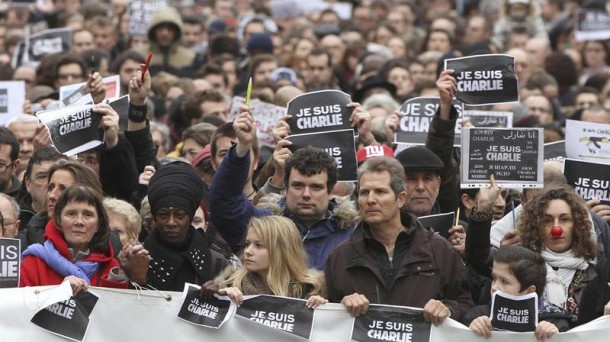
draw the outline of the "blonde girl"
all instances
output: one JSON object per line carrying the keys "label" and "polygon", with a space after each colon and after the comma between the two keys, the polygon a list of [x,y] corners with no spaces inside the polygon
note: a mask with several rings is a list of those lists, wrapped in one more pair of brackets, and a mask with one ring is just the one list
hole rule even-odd
{"label": "blonde girl", "polygon": [[325,285],[323,274],[318,271],[308,268],[307,258],[299,232],[292,220],[281,216],[265,216],[251,219],[246,239],[246,248],[243,255],[243,267],[232,274],[228,279],[217,281],[219,294],[228,296],[239,305],[243,302],[243,295],[253,295],[264,294],[307,299],[307,307],[314,308],[328,302],[323,296]]}

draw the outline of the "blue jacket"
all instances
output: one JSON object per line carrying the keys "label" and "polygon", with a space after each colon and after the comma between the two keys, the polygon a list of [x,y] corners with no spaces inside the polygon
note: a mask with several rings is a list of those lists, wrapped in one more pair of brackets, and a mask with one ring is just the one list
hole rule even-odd
{"label": "blue jacket", "polygon": [[337,245],[350,237],[355,226],[356,211],[352,202],[331,200],[325,218],[319,221],[309,228],[303,223],[285,207],[285,197],[278,202],[279,212],[274,214],[270,209],[256,208],[242,191],[248,176],[248,168],[250,160],[249,154],[242,158],[237,157],[234,145],[228,152],[215,174],[209,193],[209,209],[211,217],[211,221],[228,244],[235,250],[240,250],[244,248],[248,224],[251,218],[275,214],[280,214],[293,220],[300,231],[309,260],[309,265],[318,269],[323,269],[327,258]]}

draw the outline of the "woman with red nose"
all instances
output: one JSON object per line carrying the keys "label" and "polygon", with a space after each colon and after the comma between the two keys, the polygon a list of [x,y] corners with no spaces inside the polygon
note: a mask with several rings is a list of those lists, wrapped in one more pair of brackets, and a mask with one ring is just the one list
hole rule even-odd
{"label": "woman with red nose", "polygon": [[593,263],[597,255],[598,246],[587,208],[581,198],[570,190],[560,188],[549,191],[526,204],[518,225],[522,245],[540,253],[545,260],[547,268],[547,285],[543,296],[552,303],[569,311],[573,317],[573,324],[578,321],[583,291],[586,285],[598,275]]}

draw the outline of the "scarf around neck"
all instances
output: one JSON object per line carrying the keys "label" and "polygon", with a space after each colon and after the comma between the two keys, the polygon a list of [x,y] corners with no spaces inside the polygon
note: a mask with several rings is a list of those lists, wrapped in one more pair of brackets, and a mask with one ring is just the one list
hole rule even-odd
{"label": "scarf around neck", "polygon": [[42,244],[34,244],[29,246],[22,254],[22,258],[23,258],[29,255],[35,256],[43,260],[50,268],[63,277],[66,277],[72,275],[84,279],[90,286],[90,280],[98,271],[100,267],[100,263],[96,262],[80,261],[73,263],[60,254],[49,239]]}
{"label": "scarf around neck", "polygon": [[267,284],[266,279],[262,279],[257,275],[253,274],[252,272],[248,272],[244,277],[241,285],[242,291],[244,295],[263,295],[261,294],[273,295],[273,293]]}
{"label": "scarf around neck", "polygon": [[563,253],[556,253],[544,248],[541,254],[546,263],[547,275],[547,284],[544,292],[544,296],[548,301],[557,306],[564,308],[568,295],[568,290],[576,271],[588,269],[589,263],[583,258],[575,257],[571,249]]}

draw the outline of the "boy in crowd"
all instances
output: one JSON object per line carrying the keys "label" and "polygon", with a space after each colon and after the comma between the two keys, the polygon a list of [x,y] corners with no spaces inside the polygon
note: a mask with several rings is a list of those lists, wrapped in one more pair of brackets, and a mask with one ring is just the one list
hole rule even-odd
{"label": "boy in crowd", "polygon": [[[546,268],[544,259],[540,254],[520,246],[510,246],[501,248],[495,253],[492,272],[492,279],[491,292],[500,291],[509,295],[518,296],[536,292],[539,298],[538,309],[538,322],[534,335],[539,340],[549,339],[558,332],[568,330],[570,315],[564,310],[543,299],[543,294],[546,283]],[[491,305],[480,305],[467,312],[464,321],[475,334],[488,338],[491,337],[493,327],[490,317]]]}

